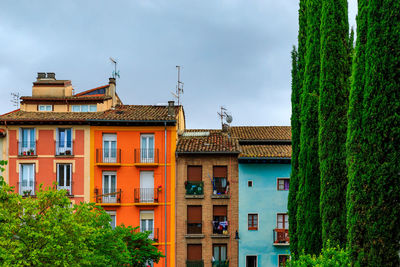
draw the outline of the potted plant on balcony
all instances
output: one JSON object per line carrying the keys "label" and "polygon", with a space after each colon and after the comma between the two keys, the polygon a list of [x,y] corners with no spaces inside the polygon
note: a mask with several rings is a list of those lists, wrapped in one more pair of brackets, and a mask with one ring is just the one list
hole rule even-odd
{"label": "potted plant on balcony", "polygon": [[71,155],[71,150],[66,150],[65,153],[67,155]]}
{"label": "potted plant on balcony", "polygon": [[27,152],[25,151],[23,151],[22,155],[25,156],[27,155]]}
{"label": "potted plant on balcony", "polygon": [[159,193],[160,192],[162,191],[162,188],[160,184],[157,189]]}
{"label": "potted plant on balcony", "polygon": [[72,195],[71,194],[69,189],[66,189],[66,195],[68,196]]}
{"label": "potted plant on balcony", "polygon": [[35,150],[31,149],[28,151],[28,155],[34,155],[34,151]]}
{"label": "potted plant on balcony", "polygon": [[26,197],[31,195],[32,190],[26,190],[24,191],[23,192],[23,196],[25,196]]}

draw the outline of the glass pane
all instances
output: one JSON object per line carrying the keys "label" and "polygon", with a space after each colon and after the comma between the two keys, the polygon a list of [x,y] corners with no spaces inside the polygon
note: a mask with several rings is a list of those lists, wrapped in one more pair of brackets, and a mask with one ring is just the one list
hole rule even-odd
{"label": "glass pane", "polygon": [[95,105],[90,105],[90,112],[96,112],[97,110],[97,106]]}
{"label": "glass pane", "polygon": [[42,105],[39,105],[39,111],[44,111],[45,109],[46,108]]}
{"label": "glass pane", "polygon": [[64,182],[65,176],[64,178],[65,171],[64,166],[63,164],[59,164],[58,167],[58,177],[59,175],[58,184],[60,186],[64,186]]}
{"label": "glass pane", "polygon": [[111,191],[109,192],[116,192],[116,177],[115,175],[111,175]]}
{"label": "glass pane", "polygon": [[34,129],[29,129],[30,133],[30,142],[29,147],[33,149],[34,149],[34,144],[35,138],[34,133],[35,135]]}
{"label": "glass pane", "polygon": [[71,165],[69,164],[67,165],[66,166],[66,179],[65,186],[70,187],[71,185]]}
{"label": "glass pane", "polygon": [[116,141],[111,141],[111,156],[112,158],[116,158]]}
{"label": "glass pane", "polygon": [[221,246],[221,259],[219,260],[224,261],[228,258],[225,257],[227,256],[226,253],[226,246]]}
{"label": "glass pane", "polygon": [[46,106],[46,111],[51,111],[52,110],[52,106],[51,105],[47,105],[49,106]]}
{"label": "glass pane", "polygon": [[217,262],[218,261],[220,260],[219,255],[219,246],[214,246],[214,258]]}
{"label": "glass pane", "polygon": [[109,216],[111,217],[111,222],[110,222],[112,229],[115,229],[116,225],[116,216],[114,215]]}
{"label": "glass pane", "polygon": [[103,149],[104,157],[107,158],[110,156],[109,153],[109,148],[110,146],[109,141],[104,141],[103,145]]}
{"label": "glass pane", "polygon": [[103,193],[109,193],[109,177],[108,175],[104,175],[103,180]]}
{"label": "glass pane", "polygon": [[75,112],[80,112],[80,106],[78,105],[73,105],[72,107],[72,111]]}
{"label": "glass pane", "polygon": [[88,105],[82,105],[81,108],[81,112],[88,112]]}
{"label": "glass pane", "polygon": [[66,131],[66,146],[70,148],[72,147],[72,131],[73,130],[69,129],[64,130]]}
{"label": "glass pane", "polygon": [[146,149],[148,148],[147,139],[147,137],[146,136],[142,136],[141,139],[141,149],[145,150]]}
{"label": "glass pane", "polygon": [[65,139],[65,129],[59,129],[59,147],[64,147]]}
{"label": "glass pane", "polygon": [[21,171],[21,182],[22,186],[27,186],[28,178],[28,174],[29,176],[27,169],[28,168],[27,165],[20,165]]}
{"label": "glass pane", "polygon": [[291,180],[287,179],[284,181],[284,190],[289,190],[289,181]]}

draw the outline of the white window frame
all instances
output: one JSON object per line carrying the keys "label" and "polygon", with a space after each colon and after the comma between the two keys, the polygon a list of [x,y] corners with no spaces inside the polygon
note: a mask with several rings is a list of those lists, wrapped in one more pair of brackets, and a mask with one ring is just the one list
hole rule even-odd
{"label": "white window frame", "polygon": [[[117,172],[115,171],[103,171],[102,176],[102,194],[104,194],[113,193],[111,189],[112,189],[111,184],[111,175],[115,175],[115,192],[117,192]],[[117,194],[113,194],[115,195],[103,196],[102,198],[102,202],[105,203],[117,203]],[[109,180],[108,182],[110,183],[109,188],[105,188],[104,186],[104,182],[105,176],[109,176]],[[110,190],[105,190],[108,189]]]}
{"label": "white window frame", "polygon": [[[66,155],[66,151],[71,151],[69,155],[73,155],[73,129],[71,128],[58,128],[57,131],[57,136],[56,141],[57,139],[57,143],[56,147],[57,151],[56,150],[57,155]],[[62,130],[66,133],[64,134],[65,136],[64,141],[63,143],[64,147],[61,147],[60,144],[61,144],[60,137],[60,131]],[[71,136],[70,145],[69,147],[67,146],[68,142],[67,137],[66,130],[70,130],[71,132]]]}
{"label": "white window frame", "polygon": [[[103,163],[116,163],[117,161],[118,154],[117,143],[117,134],[108,133],[104,133],[102,137],[102,149]],[[111,142],[115,142],[115,158],[113,155],[113,151],[112,144]],[[105,142],[108,142],[108,144],[106,148]],[[107,150],[107,154],[106,152]]]}
{"label": "white window frame", "polygon": [[[140,137],[140,156],[141,162],[150,163],[154,163],[155,153],[155,135],[153,134],[141,134]],[[151,137],[153,140],[153,146],[151,147],[149,147],[149,141]],[[143,140],[143,139],[147,140],[145,141],[146,143],[144,145]]]}
{"label": "white window frame", "polygon": [[53,106],[51,105],[38,105],[38,111],[45,112],[53,111]]}
{"label": "white window frame", "polygon": [[[154,217],[154,210],[141,210],[139,216],[140,214],[140,231],[142,232],[147,231],[151,231],[149,230],[145,230],[148,228],[142,226],[142,214],[152,214],[153,220],[152,218],[151,234],[149,236],[150,239],[154,239],[154,224],[155,226]],[[149,219],[144,219],[147,220]],[[147,228],[145,229],[143,228]]]}
{"label": "white window frame", "polygon": [[[246,255],[245,266],[247,266],[247,258],[248,256],[251,257],[256,257],[256,267],[258,267],[258,255],[250,255]],[[279,262],[279,257],[278,260]]]}
{"label": "white window frame", "polygon": [[[73,167],[71,163],[57,163],[57,189],[60,190],[64,189],[69,191],[69,194],[72,194],[72,169]],[[64,182],[64,186],[60,186],[59,183],[59,178],[60,180],[59,174],[60,176],[60,171],[59,169],[60,165],[64,165]],[[70,185],[68,186],[65,185],[67,180],[66,177],[67,173],[67,169],[65,166],[68,165],[69,165],[70,169],[69,171]]]}
{"label": "white window frame", "polygon": [[[35,164],[33,163],[20,163],[19,166],[19,191],[20,195],[23,195],[25,190],[26,191],[31,190],[30,194],[33,195],[35,194],[35,171],[36,173]],[[25,166],[26,165],[31,165],[32,167],[32,179],[28,179],[31,177],[28,177],[27,183],[29,184],[25,186],[23,184],[22,174],[23,176],[23,166]],[[30,184],[32,185],[29,185]]]}
{"label": "white window frame", "polygon": [[[34,152],[34,155],[36,155],[36,129],[34,128],[20,128],[19,137],[19,144],[20,142],[19,149],[19,155],[23,155],[24,152],[27,152],[31,150],[31,148]],[[30,132],[27,136],[27,144],[25,148],[24,143],[24,133],[23,135],[24,130],[28,130],[33,131],[33,140],[31,140],[31,135]]]}
{"label": "white window frame", "polygon": [[[86,104],[88,105],[71,105],[71,111],[74,112],[97,112],[97,105],[92,105]],[[83,111],[83,109],[84,109],[87,108],[87,110]]]}
{"label": "white window frame", "polygon": [[117,225],[117,216],[116,211],[107,211],[106,209],[106,213],[112,218],[113,215],[115,219],[114,224],[113,226],[113,222],[111,219],[110,223],[110,227],[111,225],[112,229],[116,229],[115,228]]}

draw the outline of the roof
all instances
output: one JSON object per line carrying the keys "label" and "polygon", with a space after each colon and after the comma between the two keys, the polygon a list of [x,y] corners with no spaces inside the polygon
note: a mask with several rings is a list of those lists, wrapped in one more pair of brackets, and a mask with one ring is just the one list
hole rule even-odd
{"label": "roof", "polygon": [[26,96],[22,96],[20,99],[24,101],[64,101],[65,103],[66,99],[68,101],[102,101],[107,99],[111,99],[111,96],[98,95],[94,95],[92,96],[82,96],[54,97],[40,97]]}
{"label": "roof", "polygon": [[280,144],[278,145],[273,144],[269,145],[241,145],[242,153],[238,156],[241,158],[291,158],[291,145],[284,145]]}
{"label": "roof", "polygon": [[[70,122],[83,122],[87,123],[104,121],[113,122],[120,121],[118,122],[141,121],[176,121],[175,117],[168,116],[168,106],[136,105],[121,105],[113,109],[101,112],[30,112],[18,110],[14,112],[5,114],[0,116],[0,124],[4,124],[4,121],[17,123],[20,122],[38,122],[42,123],[61,122],[65,121]],[[175,106],[175,114],[178,114],[179,110],[182,106]]]}
{"label": "roof", "polygon": [[109,85],[109,84],[101,86],[95,88],[84,91],[77,94],[74,96],[84,96],[91,95],[89,94],[100,89],[104,89],[110,86]]}
{"label": "roof", "polygon": [[224,133],[220,130],[214,130],[193,129],[185,131],[191,134],[184,134],[180,136],[177,145],[176,152],[180,154],[191,153],[201,154],[206,153],[213,153],[217,154],[222,153],[238,154],[240,151],[239,145],[237,139],[229,137],[228,134]]}
{"label": "roof", "polygon": [[235,126],[231,128],[231,135],[236,138],[237,138],[241,141],[247,140],[258,141],[291,141],[291,127],[289,126]]}

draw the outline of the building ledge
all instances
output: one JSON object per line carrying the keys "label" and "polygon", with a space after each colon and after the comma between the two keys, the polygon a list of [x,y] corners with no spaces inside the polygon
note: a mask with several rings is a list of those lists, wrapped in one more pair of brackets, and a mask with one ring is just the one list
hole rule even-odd
{"label": "building ledge", "polygon": [[163,205],[162,203],[154,202],[150,203],[133,203],[134,206],[154,206]]}
{"label": "building ledge", "polygon": [[56,158],[74,158],[74,155],[70,154],[71,155],[55,155]]}
{"label": "building ledge", "polygon": [[230,235],[218,234],[213,234],[212,233],[211,238],[216,239],[221,239],[230,238]]}
{"label": "building ledge", "polygon": [[211,197],[213,199],[229,199],[230,197],[230,195],[228,194],[212,194]]}
{"label": "building ledge", "polygon": [[204,199],[204,194],[202,195],[187,195],[186,193],[185,198],[188,199]]}
{"label": "building ledge", "polygon": [[282,246],[288,246],[291,244],[287,242],[283,243],[273,243],[274,246],[279,246],[277,247]]}
{"label": "building ledge", "polygon": [[96,203],[96,206],[102,206],[106,207],[109,206],[107,207],[112,206],[121,206],[121,203]]}
{"label": "building ledge", "polygon": [[18,155],[18,158],[36,158],[39,156],[37,155]]}
{"label": "building ledge", "polygon": [[186,233],[185,238],[190,239],[201,239],[205,237],[205,235],[203,234],[187,234]]}
{"label": "building ledge", "polygon": [[94,165],[101,167],[108,167],[113,166],[117,167],[121,166],[121,163],[97,163]]}
{"label": "building ledge", "polygon": [[137,167],[157,167],[161,165],[162,165],[164,164],[156,163],[134,163],[133,165]]}

